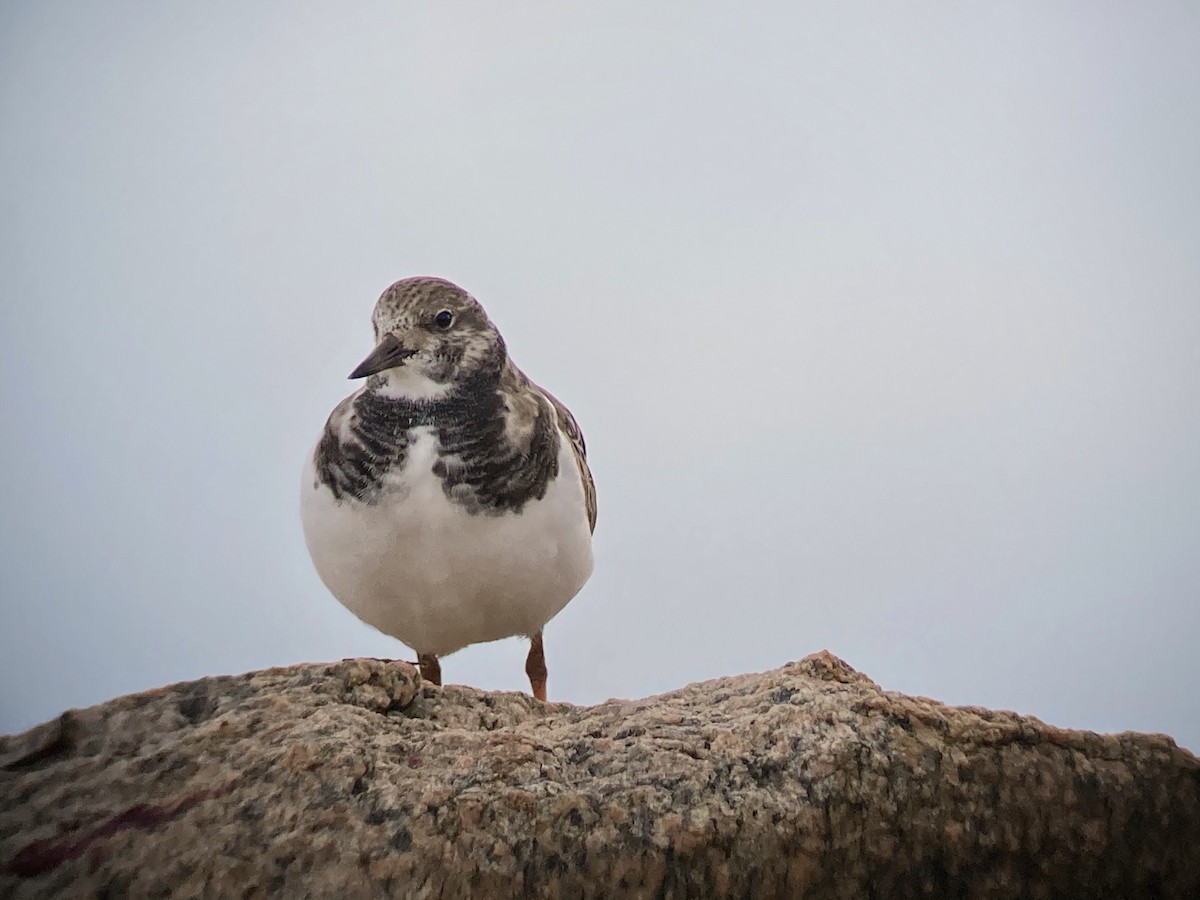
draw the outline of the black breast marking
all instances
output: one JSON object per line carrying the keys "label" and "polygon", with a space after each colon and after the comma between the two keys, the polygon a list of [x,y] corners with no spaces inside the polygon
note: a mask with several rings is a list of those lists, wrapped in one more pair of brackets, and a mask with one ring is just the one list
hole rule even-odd
{"label": "black breast marking", "polygon": [[[318,480],[330,488],[336,499],[352,498],[365,503],[377,502],[386,472],[404,464],[416,427],[432,426],[439,441],[438,457],[431,470],[441,480],[446,496],[473,514],[498,514],[509,511],[519,512],[527,502],[543,498],[550,482],[558,475],[559,436],[555,427],[555,412],[548,403],[538,402],[537,414],[519,441],[510,440],[506,427],[507,409],[496,372],[475,372],[452,395],[436,401],[416,402],[383,397],[369,388],[344,403],[352,403],[352,410],[335,409],[316,450],[315,462]],[[339,435],[337,423],[345,413],[350,415],[345,440]]]}
{"label": "black breast marking", "polygon": [[[421,424],[427,424],[419,413],[420,405],[388,400],[368,390],[347,399],[336,408],[328,421],[315,453],[315,467],[319,482],[329,487],[337,501],[349,497],[366,502],[374,502],[381,488],[384,475],[390,469],[404,464],[413,428]],[[346,416],[350,419],[346,427],[350,435],[346,440],[339,436],[339,425]]]}
{"label": "black breast marking", "polygon": [[473,513],[519,512],[528,501],[543,498],[549,484],[558,474],[559,437],[555,428],[553,412],[540,402],[524,442],[509,441],[506,432],[506,410],[502,394],[493,390],[483,400],[486,408],[460,417],[448,417],[438,421],[439,457],[432,471],[441,478],[446,495]]}

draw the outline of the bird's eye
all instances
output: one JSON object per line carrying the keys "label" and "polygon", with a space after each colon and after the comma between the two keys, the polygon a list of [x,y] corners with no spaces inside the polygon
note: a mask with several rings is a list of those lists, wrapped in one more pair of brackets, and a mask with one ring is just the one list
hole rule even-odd
{"label": "bird's eye", "polygon": [[443,310],[438,312],[434,320],[436,325],[440,328],[445,329],[449,328],[453,321],[453,314],[447,310]]}

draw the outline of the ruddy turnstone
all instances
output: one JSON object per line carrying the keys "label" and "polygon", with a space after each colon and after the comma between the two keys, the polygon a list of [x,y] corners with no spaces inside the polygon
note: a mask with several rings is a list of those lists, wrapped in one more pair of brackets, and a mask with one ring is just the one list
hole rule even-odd
{"label": "ruddy turnstone", "polygon": [[376,347],[349,377],[367,381],[334,409],[307,463],[302,482],[301,517],[307,546],[320,578],[336,598],[362,620],[416,650],[423,679],[441,684],[439,658],[472,644],[519,635],[532,639],[525,667],[535,698],[547,699],[542,628],[578,593],[594,568],[591,541],[596,515],[594,484],[587,465],[583,435],[569,410],[548,392],[531,382],[509,358],[504,340],[479,303],[459,286],[439,278],[419,277],[396,281],[377,301],[372,318]]}

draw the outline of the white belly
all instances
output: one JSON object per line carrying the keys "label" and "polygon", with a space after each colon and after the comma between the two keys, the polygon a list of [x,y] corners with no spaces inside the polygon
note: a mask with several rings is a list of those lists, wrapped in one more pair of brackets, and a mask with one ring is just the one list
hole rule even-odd
{"label": "white belly", "polygon": [[559,477],[550,483],[543,499],[527,501],[519,514],[471,514],[445,497],[440,479],[431,473],[436,454],[435,438],[428,431],[409,446],[406,467],[372,506],[348,498],[339,503],[327,487],[317,485],[311,453],[302,481],[301,516],[306,542],[319,576],[336,598],[365,622],[398,639],[420,653],[449,654],[469,644],[535,633],[571,600],[591,575],[593,560],[583,489],[568,440],[560,439]]}

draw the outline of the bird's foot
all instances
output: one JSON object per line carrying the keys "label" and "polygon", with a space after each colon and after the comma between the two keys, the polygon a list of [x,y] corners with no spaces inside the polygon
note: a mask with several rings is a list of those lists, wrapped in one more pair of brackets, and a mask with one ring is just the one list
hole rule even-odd
{"label": "bird's foot", "polygon": [[418,666],[423,680],[431,684],[439,686],[442,684],[440,663],[436,655],[432,654],[420,654],[418,657]]}
{"label": "bird's foot", "polygon": [[530,649],[526,662],[526,673],[529,678],[532,692],[535,699],[547,703],[547,692],[546,687],[548,674],[545,662],[542,634],[540,631],[531,637]]}

